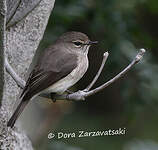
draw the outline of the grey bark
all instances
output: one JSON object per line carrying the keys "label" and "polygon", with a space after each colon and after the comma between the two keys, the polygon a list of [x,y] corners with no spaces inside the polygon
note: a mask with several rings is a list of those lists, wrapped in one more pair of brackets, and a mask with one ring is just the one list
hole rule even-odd
{"label": "grey bark", "polygon": [[[20,77],[24,79],[29,66],[32,61],[32,59],[41,39],[42,39],[44,31],[46,27],[49,16],[54,5],[54,0],[42,0],[30,13],[29,11],[22,16],[26,18],[20,18],[21,21],[6,30],[6,4],[7,4],[5,0],[1,0],[0,3],[0,100],[1,104],[0,113],[0,149],[27,150],[32,150],[32,144],[23,131],[22,132],[19,126],[12,129],[6,127],[7,122],[11,115],[13,110],[13,106],[19,95],[20,89],[17,85],[13,79],[4,69],[4,56],[8,57],[9,62],[16,71]],[[26,5],[20,5],[20,9],[26,10]]]}
{"label": "grey bark", "polygon": [[41,0],[7,0],[6,3],[7,1],[6,5],[7,3],[7,9],[10,11],[7,11],[6,21],[7,27],[7,28],[15,24],[21,20],[37,6]]}
{"label": "grey bark", "polygon": [[0,107],[1,105],[1,100],[3,96],[4,79],[4,59],[3,55],[4,57],[5,42],[6,41],[5,36],[5,31],[6,19],[5,15],[6,17],[6,4],[5,0],[1,0],[3,1],[0,1]]}

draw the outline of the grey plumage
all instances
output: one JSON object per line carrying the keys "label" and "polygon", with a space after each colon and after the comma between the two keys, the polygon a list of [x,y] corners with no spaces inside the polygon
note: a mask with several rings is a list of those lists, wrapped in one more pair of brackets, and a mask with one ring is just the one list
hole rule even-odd
{"label": "grey plumage", "polygon": [[13,127],[15,122],[22,112],[29,101],[33,96],[37,95],[42,92],[57,92],[62,93],[68,88],[74,84],[83,76],[86,71],[88,67],[88,60],[87,55],[90,44],[89,43],[90,41],[86,35],[82,33],[78,32],[68,32],[59,37],[59,38],[53,45],[46,49],[43,53],[39,58],[37,63],[30,75],[26,83],[26,85],[20,97],[21,98],[21,102],[12,116],[7,125],[8,126]]}

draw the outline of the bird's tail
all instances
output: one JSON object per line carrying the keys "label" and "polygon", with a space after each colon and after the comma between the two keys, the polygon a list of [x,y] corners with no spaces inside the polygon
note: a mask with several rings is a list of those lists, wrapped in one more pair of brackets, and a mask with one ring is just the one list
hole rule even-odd
{"label": "bird's tail", "polygon": [[7,126],[12,128],[14,125],[16,121],[24,109],[27,104],[28,104],[29,100],[26,100],[22,99],[22,100],[16,109],[14,113],[10,119],[7,124]]}

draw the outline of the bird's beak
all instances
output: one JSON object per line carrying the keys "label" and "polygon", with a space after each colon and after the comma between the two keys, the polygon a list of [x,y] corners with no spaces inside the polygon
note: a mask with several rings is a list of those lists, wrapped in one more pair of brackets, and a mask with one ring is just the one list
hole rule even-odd
{"label": "bird's beak", "polygon": [[96,44],[99,42],[97,41],[90,41],[85,45],[89,45]]}

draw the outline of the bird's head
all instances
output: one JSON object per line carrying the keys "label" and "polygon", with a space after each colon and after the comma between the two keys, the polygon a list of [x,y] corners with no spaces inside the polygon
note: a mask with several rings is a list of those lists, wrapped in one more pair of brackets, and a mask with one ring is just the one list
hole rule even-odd
{"label": "bird's head", "polygon": [[95,41],[91,41],[86,34],[80,32],[76,32],[72,31],[73,32],[67,32],[60,36],[58,40],[57,39],[57,43],[59,43],[69,50],[76,53],[76,52],[79,53],[87,54],[90,46],[94,44],[96,44],[99,42]]}

